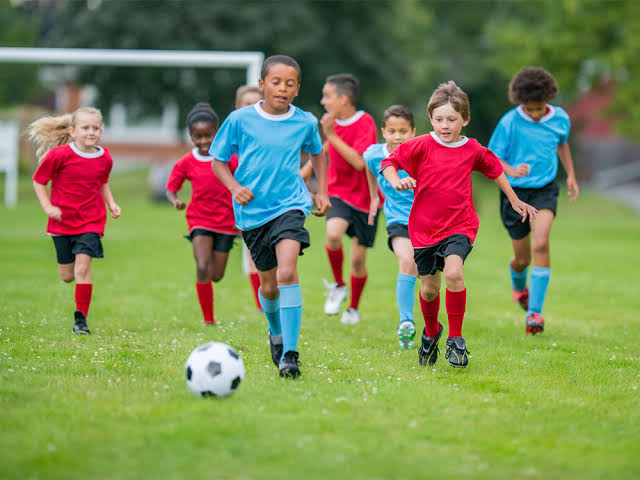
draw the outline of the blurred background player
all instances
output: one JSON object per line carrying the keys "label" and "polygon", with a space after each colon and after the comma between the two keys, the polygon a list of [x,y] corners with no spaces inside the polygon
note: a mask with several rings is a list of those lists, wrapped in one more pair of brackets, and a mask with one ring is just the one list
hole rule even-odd
{"label": "blurred background player", "polygon": [[[409,232],[421,281],[420,301],[425,323],[421,346],[418,352],[420,365],[432,365],[437,361],[438,343],[444,327],[437,321],[440,302],[441,270],[444,274],[446,286],[446,307],[449,327],[446,355],[451,366],[465,368],[468,362],[466,343],[461,334],[466,305],[466,290],[463,275],[463,264],[471,249],[480,223],[472,201],[472,171],[479,171],[496,182],[524,221],[528,215],[535,216],[536,210],[519,199],[506,180],[500,161],[490,150],[480,145],[476,140],[460,135],[461,129],[470,122],[470,108],[468,96],[452,81],[440,85],[431,96],[428,106],[429,119],[434,129],[431,133],[414,138],[397,147],[381,165],[384,176],[395,189],[404,190],[415,188],[415,198],[409,219]],[[400,169],[406,170],[410,176],[401,179],[396,172]]]}
{"label": "blurred background player", "polygon": [[375,239],[380,199],[374,174],[369,171],[362,156],[369,146],[377,142],[376,125],[370,114],[356,108],[359,91],[359,83],[356,77],[350,74],[336,74],[328,77],[322,91],[321,105],[327,110],[320,121],[326,141],[325,146],[329,161],[328,170],[328,190],[332,206],[327,218],[327,242],[326,249],[335,282],[328,284],[328,297],[324,306],[324,312],[329,315],[337,315],[347,296],[347,288],[343,278],[343,257],[342,240],[345,234],[352,238],[350,290],[351,295],[349,307],[342,315],[341,322],[345,324],[357,324],[360,320],[358,306],[367,279],[366,260],[366,249],[372,247]]}
{"label": "blurred background player", "polygon": [[[205,325],[215,325],[213,283],[221,280],[225,271],[229,254],[238,231],[235,226],[231,195],[212,171],[212,157],[207,153],[218,129],[218,116],[208,103],[197,103],[187,117],[186,123],[194,148],[177,162],[171,171],[166,187],[168,201],[178,210],[182,210],[187,206],[177,195],[186,179],[192,183],[192,196],[186,211],[186,218],[189,230],[188,238],[192,243],[194,256],[196,263],[196,290]],[[237,160],[230,162],[229,168],[234,171],[237,166]]]}
{"label": "blurred background player", "polygon": [[[567,176],[567,185],[570,202],[578,199],[579,191],[568,141],[570,129],[570,117],[561,107],[548,104],[557,94],[558,90],[554,77],[542,68],[524,67],[512,79],[509,86],[509,100],[518,106],[505,114],[500,120],[487,146],[501,159],[507,179],[519,197],[539,210],[534,222],[522,223],[510,207],[505,195],[501,192],[500,207],[502,221],[512,240],[514,255],[509,264],[514,302],[518,302],[526,312],[526,333],[536,334],[545,330],[542,310],[550,277],[550,251],[549,242],[550,230],[557,211],[558,186],[555,180],[558,172],[558,157],[564,168]],[[527,276],[533,250],[530,285],[527,289]]]}
{"label": "blurred background player", "polygon": [[[415,136],[414,117],[410,109],[401,105],[393,105],[386,109],[383,115],[381,132],[385,142],[370,146],[365,152],[363,157],[371,171],[376,174],[379,185],[385,197],[383,209],[386,219],[388,238],[388,247],[396,255],[398,262],[398,275],[396,285],[396,295],[399,314],[399,322],[397,334],[401,349],[409,349],[413,347],[415,335],[414,317],[413,313],[415,293],[415,284],[418,274],[408,230],[408,221],[410,212],[414,199],[413,189],[401,191],[394,189],[380,172],[381,161],[389,156],[397,147]],[[409,176],[403,169],[398,172],[400,179]]]}
{"label": "blurred background player", "polygon": [[[210,153],[215,159],[213,167],[217,176],[232,194],[236,223],[241,230],[260,276],[259,298],[269,325],[269,336],[272,359],[282,377],[297,378],[300,374],[297,346],[302,318],[302,297],[297,270],[298,257],[309,244],[309,233],[303,226],[311,207],[311,198],[299,171],[301,150],[311,154],[314,171],[319,183],[319,190],[315,197],[318,215],[326,215],[330,207],[326,186],[326,163],[315,117],[291,104],[300,89],[301,70],[296,61],[289,56],[275,55],[264,60],[259,83],[265,98],[258,104],[233,111],[225,121],[211,146]],[[237,170],[232,174],[227,164],[234,152],[240,157]]]}
{"label": "blurred background player", "polygon": [[[52,236],[57,256],[58,268],[61,279],[68,283],[75,280],[75,307],[73,331],[78,334],[90,334],[87,320],[92,294],[91,265],[92,258],[103,258],[103,249],[101,241],[106,223],[105,201],[113,218],[120,217],[121,209],[114,201],[108,182],[113,162],[108,150],[97,145],[103,132],[101,112],[95,108],[83,107],[70,114],[54,117],[44,117],[32,123],[28,130],[30,139],[38,145],[38,157],[48,150],[33,176],[33,187],[42,207],[48,217],[47,234]],[[51,192],[49,196],[46,185],[51,181]]]}

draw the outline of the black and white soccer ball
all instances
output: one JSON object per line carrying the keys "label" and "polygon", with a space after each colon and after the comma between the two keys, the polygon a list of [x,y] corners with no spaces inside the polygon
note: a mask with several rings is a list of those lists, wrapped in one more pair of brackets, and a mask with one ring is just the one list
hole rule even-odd
{"label": "black and white soccer ball", "polygon": [[243,361],[237,352],[230,346],[219,342],[209,342],[194,349],[188,358],[185,367],[187,386],[196,394],[203,397],[210,396],[220,397],[229,395],[235,392],[243,380],[245,372]]}

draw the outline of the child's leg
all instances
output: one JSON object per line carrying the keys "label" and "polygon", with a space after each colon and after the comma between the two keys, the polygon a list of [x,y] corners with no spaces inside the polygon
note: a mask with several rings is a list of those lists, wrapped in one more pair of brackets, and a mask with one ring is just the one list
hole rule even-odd
{"label": "child's leg", "polygon": [[74,274],[75,262],[71,262],[73,263],[58,264],[58,268],[60,277],[62,281],[66,283],[70,283],[75,279]]}
{"label": "child's leg", "polygon": [[78,253],[75,258],[73,275],[76,281],[75,294],[76,310],[81,311],[85,316],[88,316],[92,293],[91,272],[91,263],[92,257],[86,254]]}
{"label": "child's leg", "polygon": [[206,235],[196,235],[192,240],[194,257],[196,264],[196,290],[204,321],[207,324],[215,324],[214,309],[214,301],[212,280],[213,262],[213,237]]}
{"label": "child's leg", "polygon": [[550,253],[549,240],[550,232],[554,218],[553,212],[548,209],[541,209],[532,225],[533,237],[532,243],[533,257],[533,267],[531,270],[531,274],[529,298],[529,309],[527,314],[536,313],[540,314],[542,310],[550,277]]}
{"label": "child's leg", "polygon": [[279,291],[277,281],[277,266],[272,269],[267,271],[258,271],[260,280],[259,297],[260,304],[269,324],[269,331],[272,336],[282,335],[282,330],[280,316],[280,304]]}
{"label": "child's leg", "polygon": [[520,239],[512,239],[512,243],[514,255],[509,264],[512,286],[515,291],[521,292],[526,289],[528,267],[531,262],[531,256],[530,235],[527,235]]}
{"label": "child's leg", "polygon": [[248,274],[251,287],[254,294],[254,299],[256,304],[256,308],[261,311],[262,308],[258,294],[260,285],[260,279],[258,271],[249,253],[248,259],[249,267],[249,273]]}
{"label": "child's leg", "polygon": [[282,327],[283,355],[290,351],[297,351],[297,345],[301,325],[302,313],[302,299],[297,270],[297,263],[300,251],[301,245],[299,241],[294,239],[284,238],[276,244],[276,255],[278,263],[277,272],[277,281],[280,292],[280,318]]}
{"label": "child's leg", "polygon": [[461,337],[461,330],[466,307],[466,290],[463,277],[463,259],[457,255],[453,254],[445,257],[445,261],[444,274],[446,286],[447,287],[445,300],[449,325],[449,338],[454,337]]}
{"label": "child's leg", "polygon": [[327,240],[326,249],[335,282],[340,286],[344,286],[345,284],[343,277],[343,262],[344,256],[342,246],[342,239],[346,233],[349,225],[348,221],[339,217],[334,217],[327,220],[326,227]]}
{"label": "child's leg", "polygon": [[351,296],[349,308],[358,309],[360,299],[367,280],[366,259],[367,247],[360,245],[358,238],[354,236],[352,240],[351,256],[350,257],[352,270],[351,273],[350,282]]}
{"label": "child's leg", "polygon": [[396,236],[392,238],[393,250],[397,258],[399,271],[397,279],[396,290],[397,301],[400,317],[400,321],[408,321],[414,322],[413,312],[415,292],[415,284],[417,277],[417,267],[413,258],[414,252],[410,240],[404,237]]}
{"label": "child's leg", "polygon": [[432,338],[436,337],[440,329],[438,322],[438,315],[440,304],[440,298],[439,293],[441,285],[441,273],[438,271],[432,275],[421,275],[420,278],[421,283],[420,298],[421,309],[424,319],[426,336]]}

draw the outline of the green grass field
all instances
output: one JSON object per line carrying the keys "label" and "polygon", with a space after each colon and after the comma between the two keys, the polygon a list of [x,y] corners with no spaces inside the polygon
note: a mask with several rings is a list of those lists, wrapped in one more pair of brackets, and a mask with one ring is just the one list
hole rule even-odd
{"label": "green grass field", "polygon": [[[383,225],[368,260],[369,278],[361,305],[362,323],[347,327],[321,313],[324,300],[322,278],[331,276],[323,247],[324,222],[309,218],[312,246],[299,262],[304,308],[300,350],[303,378],[296,381],[281,381],[269,357],[265,319],[255,311],[248,281],[242,273],[240,248],[233,249],[225,278],[215,286],[217,328],[203,328],[194,289],[195,267],[189,244],[181,236],[186,228],[183,213],[149,202],[144,172],[113,175],[110,185],[124,213],[119,220],[109,219],[104,244],[106,258],[93,263],[94,294],[89,319],[90,337],[72,335],[73,287],[59,281],[52,241],[44,234],[45,218],[26,178],[21,182],[19,209],[0,208],[0,479],[131,479],[164,478],[259,479],[574,478],[640,478],[640,357],[636,343],[640,337],[640,284],[637,273],[640,218],[629,209],[588,193],[570,206],[563,196],[552,234],[552,278],[545,308],[547,332],[534,338],[524,334],[524,313],[512,303],[507,268],[511,245],[498,219],[496,186],[477,180],[477,194],[481,225],[477,241],[464,269],[469,299],[463,332],[472,355],[467,370],[452,370],[441,356],[434,369],[418,366],[416,349],[400,352],[396,343],[395,258],[388,250]],[[236,395],[223,400],[199,399],[187,389],[182,368],[191,349],[211,339],[237,347],[245,362],[246,376]],[[447,326],[443,301],[439,320]],[[423,322],[416,302],[417,326]]]}

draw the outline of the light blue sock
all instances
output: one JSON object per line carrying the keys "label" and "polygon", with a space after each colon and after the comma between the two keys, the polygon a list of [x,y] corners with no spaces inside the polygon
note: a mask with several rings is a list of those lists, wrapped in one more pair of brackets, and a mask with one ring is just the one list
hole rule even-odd
{"label": "light blue sock", "polygon": [[514,290],[519,291],[523,291],[526,289],[528,269],[528,266],[520,273],[513,270],[510,263],[509,268],[511,276],[511,283]]}
{"label": "light blue sock", "polygon": [[550,277],[550,268],[540,267],[531,267],[531,273],[529,295],[529,308],[526,314],[536,313],[541,314]]}
{"label": "light blue sock", "polygon": [[397,278],[396,291],[397,303],[400,315],[400,322],[407,321],[414,322],[413,312],[414,306],[416,277],[408,274],[399,273]]}
{"label": "light blue sock", "polygon": [[280,296],[273,300],[268,300],[262,296],[260,288],[258,294],[259,300],[266,318],[267,318],[271,335],[278,335],[282,333],[280,318]]}
{"label": "light blue sock", "polygon": [[302,298],[301,289],[299,284],[287,286],[279,286],[280,294],[280,319],[282,327],[283,347],[283,354],[289,351],[297,351],[297,344],[300,331],[302,315]]}

